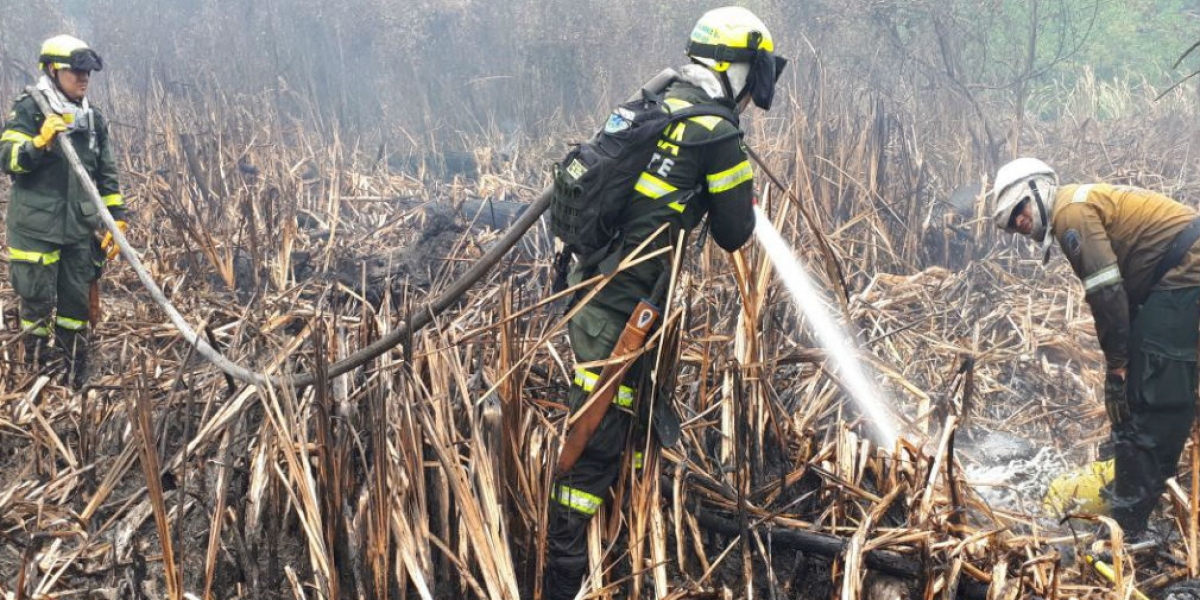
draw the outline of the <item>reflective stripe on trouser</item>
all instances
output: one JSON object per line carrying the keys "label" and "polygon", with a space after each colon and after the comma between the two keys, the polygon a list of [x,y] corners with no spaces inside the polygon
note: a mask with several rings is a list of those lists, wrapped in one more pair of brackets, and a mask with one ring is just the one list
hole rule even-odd
{"label": "reflective stripe on trouser", "polygon": [[1131,414],[1128,420],[1112,427],[1115,461],[1115,477],[1111,501],[1113,518],[1130,534],[1145,529],[1169,478],[1175,475],[1180,455],[1188,437],[1196,414],[1197,364],[1197,339],[1200,322],[1197,305],[1200,300],[1200,287],[1151,292],[1131,324],[1127,384]]}
{"label": "reflective stripe on trouser", "polygon": [[[551,491],[551,500],[567,508],[588,516],[594,515],[604,503],[604,499],[590,493],[564,485],[554,485]],[[635,450],[633,454],[632,468],[641,469],[644,465],[644,453],[640,450]]]}
{"label": "reflective stripe on trouser", "polygon": [[585,515],[591,516],[595,514],[603,504],[604,500],[600,497],[578,489],[559,484],[554,486],[551,492],[551,499],[561,505],[565,507]]}
{"label": "reflective stripe on trouser", "polygon": [[29,238],[18,233],[10,225],[9,232],[10,279],[14,290],[20,298],[20,318],[23,323],[38,323],[47,328],[52,323],[61,328],[72,331],[81,331],[87,327],[89,286],[101,273],[95,262],[97,250],[96,243],[89,239],[73,244],[59,245]]}
{"label": "reflective stripe on trouser", "polygon": [[20,319],[20,324],[21,330],[27,334],[42,337],[48,337],[49,333],[49,329],[43,321]]}
{"label": "reflective stripe on trouser", "polygon": [[68,331],[77,332],[84,330],[88,324],[86,320],[70,318],[59,315],[55,320],[55,324],[57,328],[63,329]]}
{"label": "reflective stripe on trouser", "polygon": [[[599,373],[585,369],[577,368],[575,372],[574,385],[579,387],[589,394],[595,390],[599,377]],[[626,385],[620,385],[617,392],[612,401],[614,405],[625,408],[632,408],[633,404],[635,391],[633,387]]]}
{"label": "reflective stripe on trouser", "polygon": [[[586,567],[587,525],[609,494],[609,490],[620,473],[629,429],[634,417],[629,411],[609,409],[575,464],[568,473],[560,474],[554,483],[549,501],[549,519],[547,537],[546,597],[550,600],[564,600],[575,597]],[[628,317],[597,306],[593,303],[583,306],[568,324],[571,346],[577,364],[602,360],[609,357]],[[566,402],[573,412],[578,410],[587,399],[586,378],[581,378],[580,385],[572,385]],[[635,363],[625,381],[638,381],[641,364]],[[629,391],[629,401],[632,406],[632,389],[625,386]],[[614,402],[621,402],[619,392]]]}

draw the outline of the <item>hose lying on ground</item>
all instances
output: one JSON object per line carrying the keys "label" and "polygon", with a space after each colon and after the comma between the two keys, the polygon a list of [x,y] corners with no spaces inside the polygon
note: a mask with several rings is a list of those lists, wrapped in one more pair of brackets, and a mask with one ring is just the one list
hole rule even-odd
{"label": "hose lying on ground", "polygon": [[[104,225],[112,234],[121,254],[128,262],[157,305],[166,312],[172,323],[186,341],[194,347],[199,354],[229,375],[248,384],[259,385],[265,384],[303,386],[313,385],[318,379],[317,373],[305,373],[282,377],[272,377],[252,371],[231,361],[214,348],[190,326],[157,285],[120,229],[105,205],[94,182],[83,166],[67,135],[59,135],[57,141],[89,199],[96,208]],[[417,331],[431,323],[438,314],[447,308],[489,272],[494,265],[508,252],[549,206],[552,191],[548,187],[533,204],[529,206],[496,245],[478,261],[446,291],[419,309],[409,321],[351,355],[326,367],[324,377],[336,377],[364,364],[394,347]],[[40,90],[33,86],[27,86],[26,91],[34,98],[43,114],[53,114]]]}
{"label": "hose lying on ground", "polygon": [[[552,188],[547,188],[536,201],[527,208],[499,241],[448,289],[414,313],[410,321],[391,331],[379,339],[349,356],[328,366],[325,370],[325,377],[336,377],[364,364],[394,347],[413,333],[432,323],[434,318],[447,308],[487,274],[492,268],[519,240],[549,206],[552,196]],[[318,376],[314,372],[289,377],[288,381],[297,386],[305,386],[313,384]]]}

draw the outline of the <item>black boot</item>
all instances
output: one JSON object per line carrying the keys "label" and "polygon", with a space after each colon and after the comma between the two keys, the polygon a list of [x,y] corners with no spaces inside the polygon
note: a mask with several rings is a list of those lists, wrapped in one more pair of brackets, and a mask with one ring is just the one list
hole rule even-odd
{"label": "black boot", "polygon": [[49,340],[47,336],[43,336],[28,334],[23,337],[23,360],[26,366],[32,371],[42,371],[53,359],[53,350],[49,344]]}
{"label": "black boot", "polygon": [[58,328],[56,332],[56,341],[66,357],[66,378],[69,385],[74,389],[78,390],[86,384],[90,375],[90,362],[89,358],[90,344],[86,331],[75,332]]}
{"label": "black boot", "polygon": [[547,600],[571,600],[577,596],[588,568],[588,560],[586,556],[574,556],[570,557],[549,557],[545,568],[543,597]]}
{"label": "black boot", "polygon": [[[592,516],[567,507],[555,500],[551,500],[548,513],[547,549],[544,577],[544,590],[543,599],[548,600],[571,600],[577,596],[589,567],[587,552],[587,528]],[[556,482],[556,488],[562,482]]]}

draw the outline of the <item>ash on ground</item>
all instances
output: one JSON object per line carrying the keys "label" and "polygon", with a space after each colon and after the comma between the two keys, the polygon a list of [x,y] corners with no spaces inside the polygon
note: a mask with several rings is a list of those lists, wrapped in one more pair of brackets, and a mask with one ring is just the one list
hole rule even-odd
{"label": "ash on ground", "polygon": [[957,455],[965,470],[965,479],[973,491],[993,508],[1040,517],[1057,522],[1058,515],[1045,514],[1042,502],[1051,482],[1057,477],[1079,465],[1056,447],[1039,446],[1026,439],[1000,431],[985,431],[957,445]]}

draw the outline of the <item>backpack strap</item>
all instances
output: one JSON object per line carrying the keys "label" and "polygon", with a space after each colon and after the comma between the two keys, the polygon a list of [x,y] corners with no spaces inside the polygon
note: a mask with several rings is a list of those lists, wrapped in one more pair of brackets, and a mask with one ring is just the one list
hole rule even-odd
{"label": "backpack strap", "polygon": [[1181,263],[1190,249],[1200,237],[1200,217],[1196,217],[1173,238],[1164,254],[1157,264],[1149,282],[1147,289],[1152,289],[1162,278],[1170,270]]}
{"label": "backpack strap", "polygon": [[734,125],[734,131],[699,142],[686,143],[678,142],[671,142],[679,146],[690,147],[706,145],[737,137],[741,137],[743,133],[740,128],[740,121],[738,115],[730,109],[724,106],[712,104],[704,105],[693,105],[673,110],[664,102],[662,106],[668,111],[671,124],[698,116],[714,116],[724,119]]}
{"label": "backpack strap", "polygon": [[677,109],[671,109],[669,105],[664,102],[662,105],[667,111],[670,116],[672,123],[682,120],[697,116],[718,116],[732,123],[736,127],[740,127],[740,118],[735,112],[727,107],[716,104],[707,104],[695,105],[695,104]]}

